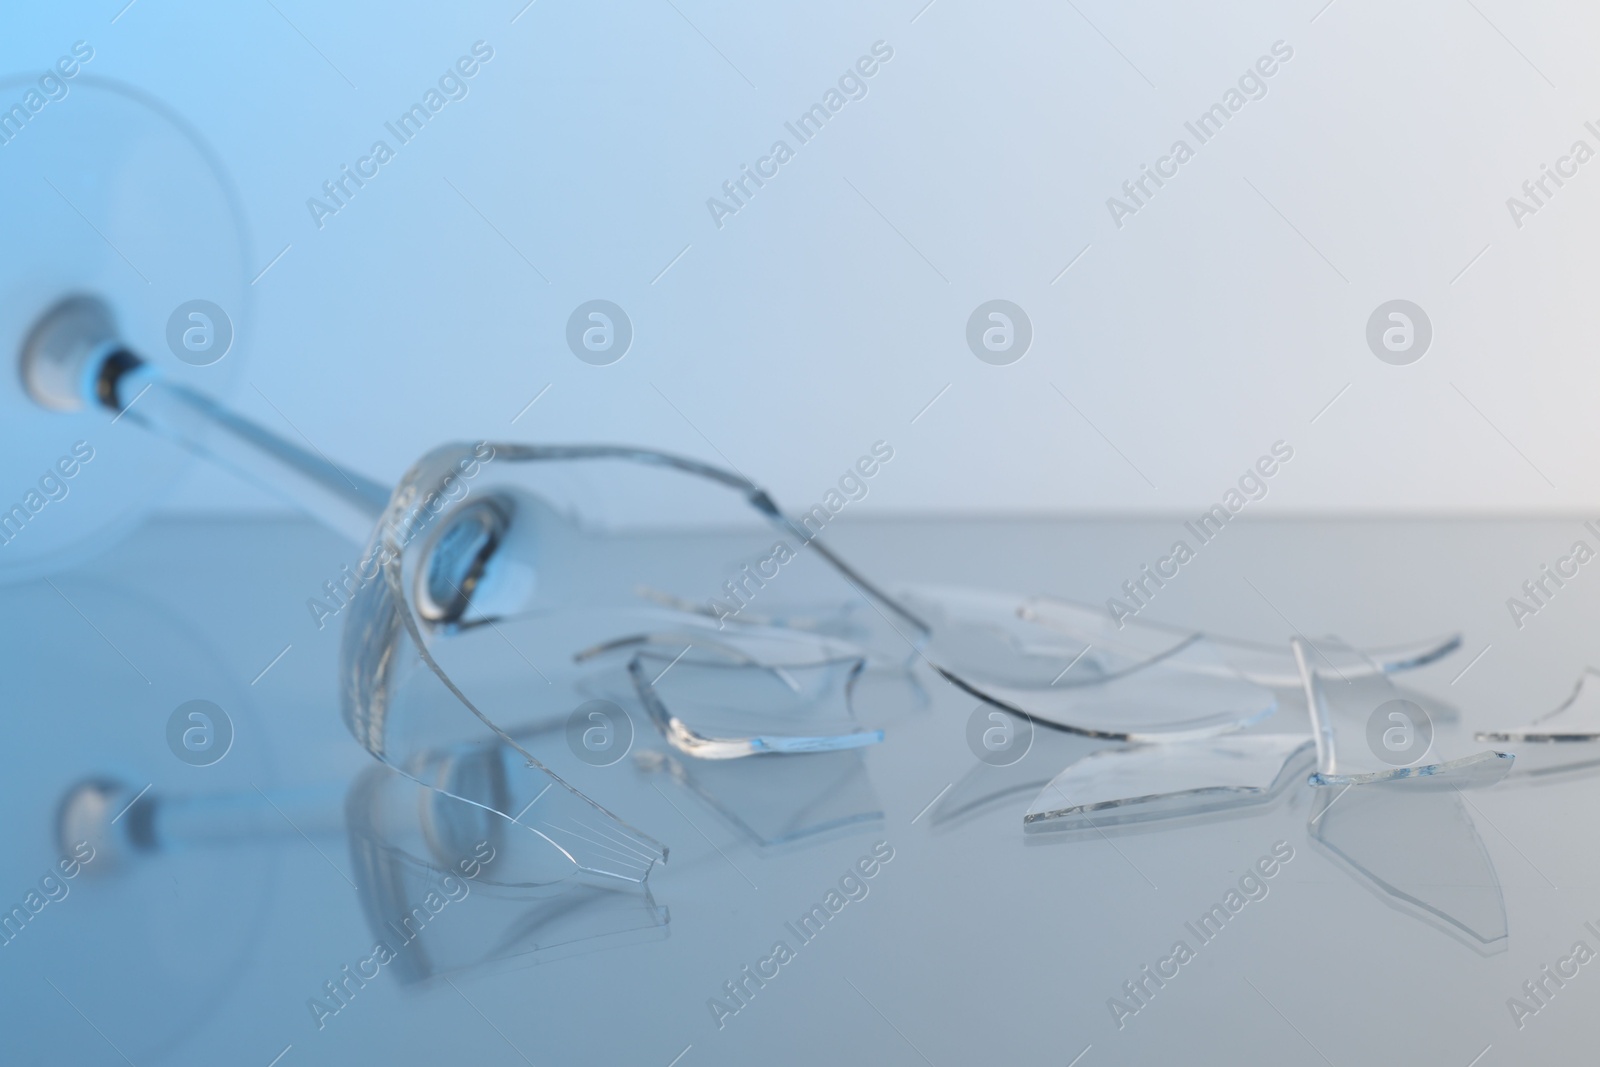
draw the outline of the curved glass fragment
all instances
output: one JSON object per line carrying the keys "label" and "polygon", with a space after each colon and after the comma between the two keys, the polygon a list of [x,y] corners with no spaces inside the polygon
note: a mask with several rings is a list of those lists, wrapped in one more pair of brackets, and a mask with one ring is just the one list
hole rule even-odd
{"label": "curved glass fragment", "polygon": [[997,765],[979,760],[936,801],[923,817],[937,830],[952,827],[1002,804],[1019,804],[1037,796],[1061,768],[1097,750],[1101,743],[1096,739],[1068,731],[1048,729],[1034,731],[1029,746],[1020,760]]}
{"label": "curved glass fragment", "polygon": [[1080,759],[1058,774],[1039,794],[1023,818],[1025,831],[1036,833],[1125,824],[1219,811],[1267,802],[1280,793],[1294,777],[1293,766],[1307,763],[1314,741],[1305,735],[1238,734],[1179,743],[1103,749]]}
{"label": "curved glass fragment", "polygon": [[[1054,597],[1032,597],[1018,603],[1019,616],[1085,645],[1134,661],[1158,659],[1199,638],[1212,646],[1229,671],[1260,685],[1277,688],[1294,688],[1301,684],[1294,656],[1281,644],[1267,644],[1209,634],[1132,617],[1115,620],[1104,610],[1088,604]],[[1462,641],[1460,633],[1445,637],[1365,650],[1362,668],[1392,673],[1424,667],[1458,650]],[[1177,657],[1171,662],[1174,670],[1210,670],[1206,660]]]}
{"label": "curved glass fragment", "polygon": [[931,634],[923,654],[942,676],[978,699],[1060,728],[1100,738],[1135,741],[1173,741],[1217,735],[1260,721],[1277,709],[1274,694],[1236,673],[1199,634],[1142,658],[1088,645],[1020,617],[1015,596],[974,590],[920,587],[903,595],[902,601],[929,625]]}
{"label": "curved glass fragment", "polygon": [[1567,699],[1554,709],[1525,726],[1497,731],[1479,731],[1475,736],[1479,742],[1548,743],[1587,743],[1600,741],[1600,672],[1591,667],[1586,667]]}
{"label": "curved glass fragment", "polygon": [[666,848],[577,790],[532,754],[517,734],[543,717],[554,718],[577,704],[569,690],[540,691],[514,684],[512,702],[524,708],[524,722],[497,722],[438,664],[436,644],[449,642],[451,633],[420,616],[406,590],[418,587],[419,548],[449,512],[438,504],[460,480],[465,450],[448,448],[425,455],[397,488],[365,558],[354,569],[358,576],[374,575],[348,605],[341,649],[341,708],[347,727],[368,751],[397,771],[434,790],[482,810],[485,818],[504,821],[507,834],[526,834],[534,841],[526,883],[550,884],[574,878],[644,882],[654,864],[666,858]]}
{"label": "curved glass fragment", "polygon": [[740,626],[722,633],[683,625],[674,631],[620,638],[578,654],[579,662],[610,651],[632,650],[628,671],[638,697],[665,739],[682,753],[706,760],[724,760],[756,755],[813,753],[854,748],[883,741],[883,730],[862,728],[855,719],[851,697],[866,660],[861,651],[811,635]]}
{"label": "curved glass fragment", "polygon": [[1600,672],[1587,666],[1567,699],[1554,709],[1525,726],[1502,730],[1476,732],[1477,741],[1508,745],[1518,750],[1514,780],[1520,782],[1549,781],[1562,777],[1573,777],[1600,772]]}
{"label": "curved glass fragment", "polygon": [[1453,758],[1445,755],[1424,706],[1402,696],[1390,680],[1370,659],[1333,636],[1312,641],[1298,637],[1291,639],[1291,649],[1298,663],[1317,746],[1317,772],[1310,777],[1313,786],[1354,785],[1411,777],[1464,775],[1472,778],[1486,772],[1482,768],[1503,763],[1502,775],[1509,769],[1513,757],[1504,753],[1484,752]]}

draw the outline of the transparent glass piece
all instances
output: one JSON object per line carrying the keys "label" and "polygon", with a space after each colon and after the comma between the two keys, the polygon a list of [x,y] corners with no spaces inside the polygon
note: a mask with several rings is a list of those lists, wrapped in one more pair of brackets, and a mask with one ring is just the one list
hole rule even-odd
{"label": "transparent glass piece", "polygon": [[[407,517],[413,497],[402,486],[391,506],[370,559],[379,560],[378,574],[348,606],[341,651],[341,707],[348,729],[371,753],[403,775],[508,823],[508,832],[525,833],[532,840],[529,883],[550,884],[576,877],[642,883],[655,863],[666,858],[666,849],[577,790],[533,755],[517,735],[529,723],[512,721],[509,729],[490,719],[438,664],[430,649],[437,636],[414,612],[404,593],[417,563],[392,533]],[[552,718],[577,705],[571,694],[534,691],[529,701],[529,687],[522,694],[523,709]],[[426,530],[427,517],[416,520]]]}
{"label": "transparent glass piece", "polygon": [[1600,772],[1600,692],[1600,672],[1588,666],[1580,676],[1571,694],[1560,705],[1524,726],[1504,730],[1476,732],[1477,741],[1508,745],[1516,750],[1517,760],[1513,777],[1516,782],[1547,782],[1562,778],[1582,776]]}
{"label": "transparent glass piece", "polygon": [[1593,668],[1585,668],[1569,697],[1557,707],[1526,726],[1500,731],[1479,731],[1475,736],[1478,741],[1496,743],[1588,743],[1600,741],[1600,673]]}
{"label": "transparent glass piece", "polygon": [[1132,823],[1225,810],[1270,801],[1294,778],[1293,767],[1308,763],[1315,742],[1303,735],[1255,734],[1210,738],[1179,743],[1103,749],[1071,764],[1046,786],[1023,817],[1026,832],[1044,832]]}
{"label": "transparent glass piece", "polygon": [[[921,587],[905,594],[901,600],[930,626],[931,635],[923,653],[941,675],[974,697],[1051,725],[1090,736],[1128,741],[1172,741],[1216,735],[1258,722],[1277,709],[1274,694],[1240,676],[1204,641],[1189,639],[1146,659],[1132,659],[1110,650],[1098,650],[1019,617],[1014,596],[980,591]],[[1173,667],[1179,661],[1189,664],[1186,670]]]}
{"label": "transparent glass piece", "polygon": [[[578,704],[573,667],[575,626],[590,642],[664,627],[591,628],[608,611],[639,611],[639,589],[663,590],[708,604],[721,644],[760,642],[748,627],[727,624],[772,594],[774,583],[814,593],[831,582],[840,600],[882,596],[820,544],[812,528],[787,521],[761,490],[735,474],[662,453],[610,446],[539,447],[483,443],[440,447],[420,460],[397,487],[365,555],[344,576],[361,590],[347,611],[342,653],[342,705],[347,724],[363,745],[390,765],[438,789],[448,785],[439,764],[416,756],[462,742],[499,744],[507,795],[468,796],[557,844],[576,871],[640,881],[663,852],[661,846],[579,792],[534,756],[518,737],[528,730],[544,730]],[[727,700],[698,708],[716,725],[703,726],[671,705],[693,694],[680,683],[669,700],[656,690],[656,671],[645,679],[684,744],[732,755],[728,745],[791,751],[878,740],[827,709],[826,693],[847,711],[849,687],[861,667],[817,659],[814,645],[792,670],[776,672],[693,656],[673,669],[709,683],[760,688],[759,699],[785,699],[782,711],[829,724],[816,732],[731,730]],[[642,509],[660,509],[647,537],[628,521]],[[919,625],[908,614],[891,626],[915,631]],[[888,601],[873,606],[885,620],[897,612]]]}
{"label": "transparent glass piece", "polygon": [[1451,774],[1386,779],[1337,790],[1318,790],[1308,826],[1310,836],[1360,882],[1393,907],[1430,923],[1481,952],[1500,951],[1506,946],[1507,922],[1504,898],[1496,870],[1474,825],[1463,790],[1487,787],[1501,780],[1510,768],[1510,756],[1486,753],[1465,761]]}
{"label": "transparent glass piece", "polygon": [[1097,750],[1101,744],[1099,740],[1068,731],[1039,728],[1033,732],[1032,742],[1022,758],[1013,763],[996,765],[977,760],[968,771],[937,799],[921,818],[936,828],[952,827],[1002,804],[1025,803],[1037,796],[1062,768]]}
{"label": "transparent glass piece", "polygon": [[[1126,661],[1159,660],[1199,638],[1214,648],[1229,671],[1265,687],[1293,689],[1301,684],[1298,666],[1290,650],[1283,645],[1253,642],[1172,626],[1135,617],[1123,619],[1120,626],[1104,609],[1074,601],[1049,597],[1034,597],[1018,602],[1019,616],[1075,641]],[[1393,673],[1422,667],[1441,659],[1460,648],[1461,634],[1452,634],[1444,637],[1370,649],[1346,671],[1371,670]],[[1207,671],[1209,661],[1178,656],[1172,662],[1173,669]]]}
{"label": "transparent glass piece", "polygon": [[[869,641],[874,637],[873,612],[861,597],[845,602],[797,602],[775,597],[772,603],[755,606],[736,615],[720,617],[724,625],[775,628],[816,634],[857,643]],[[698,615],[714,623],[720,616],[707,601],[695,601],[642,585],[635,591],[640,599],[675,611]],[[902,642],[893,659],[904,662],[915,657],[915,651]]]}
{"label": "transparent glass piece", "polygon": [[728,645],[707,643],[704,635],[678,633],[641,639],[627,669],[642,703],[668,743],[684,753],[704,760],[724,760],[755,755],[812,753],[854,748],[883,741],[882,729],[863,729],[855,719],[850,697],[865,664],[865,658],[794,638],[783,639],[770,632],[732,634]]}
{"label": "transparent glass piece", "polygon": [[1483,766],[1503,761],[1507,770],[1513,757],[1492,751],[1457,757],[1443,752],[1428,711],[1419,703],[1402,696],[1385,673],[1375,667],[1370,659],[1332,636],[1314,642],[1296,636],[1290,646],[1298,663],[1317,746],[1317,769],[1310,781],[1317,786],[1362,784],[1409,777],[1477,775]]}
{"label": "transparent glass piece", "polygon": [[685,760],[664,752],[640,752],[634,761],[644,769],[663,772],[690,790],[748,838],[766,848],[816,840],[829,834],[883,820],[881,805],[868,775],[862,751],[840,750],[796,758],[777,758],[757,760]]}

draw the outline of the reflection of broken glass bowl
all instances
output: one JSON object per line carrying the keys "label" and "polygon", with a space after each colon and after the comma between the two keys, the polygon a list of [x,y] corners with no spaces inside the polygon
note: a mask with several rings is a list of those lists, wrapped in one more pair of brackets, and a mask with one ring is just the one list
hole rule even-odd
{"label": "reflection of broken glass bowl", "polygon": [[1140,659],[1109,649],[1097,649],[1020,617],[1017,597],[965,589],[919,588],[902,596],[903,603],[930,626],[931,635],[923,654],[947,680],[979,699],[1058,727],[1091,736],[1131,741],[1170,741],[1221,734],[1264,719],[1277,708],[1273,694],[1234,671],[1207,642],[1192,638]]}
{"label": "reflection of broken glass bowl", "polygon": [[1125,824],[1220,811],[1270,801],[1294,779],[1293,766],[1303,763],[1313,742],[1304,735],[1234,735],[1176,743],[1103,749],[1076,761],[1055,777],[1040,793],[1024,817],[1024,829],[1034,833]]}
{"label": "reflection of broken glass bowl", "polygon": [[[426,788],[384,766],[373,766],[352,785],[345,804],[351,858],[364,912],[374,937],[391,948],[393,959],[385,966],[407,983],[469,969],[476,971],[533,954],[570,953],[613,945],[619,941],[664,936],[668,910],[656,904],[647,885],[632,886],[612,880],[550,883],[546,875],[550,850],[478,805]],[[459,753],[469,765],[484,756],[494,761],[493,749]],[[488,766],[478,770],[489,779],[502,777]]]}

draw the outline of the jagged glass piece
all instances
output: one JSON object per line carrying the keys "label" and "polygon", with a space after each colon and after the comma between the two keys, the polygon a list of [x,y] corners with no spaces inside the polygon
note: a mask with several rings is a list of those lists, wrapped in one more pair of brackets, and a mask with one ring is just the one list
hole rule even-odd
{"label": "jagged glass piece", "polygon": [[1568,698],[1557,707],[1526,726],[1500,731],[1479,731],[1475,736],[1478,741],[1496,743],[1584,743],[1600,741],[1600,673],[1591,667],[1586,667]]}
{"label": "jagged glass piece", "polygon": [[[430,453],[411,470],[396,491],[365,558],[374,562],[376,574],[348,606],[341,648],[341,708],[347,727],[369,752],[399,772],[432,789],[478,807],[540,843],[533,882],[548,884],[574,878],[641,883],[666,855],[665,847],[594,802],[535,757],[517,735],[526,725],[501,714],[506,726],[487,715],[434,657],[435,645],[449,643],[451,632],[419,615],[407,592],[416,589],[419,551],[448,510],[428,507],[461,482],[460,462],[472,457],[472,449],[443,449]],[[494,692],[496,679],[480,679],[479,692],[497,703],[554,717],[579,703],[567,690],[539,691],[530,701],[526,685],[511,700]]]}
{"label": "jagged glass piece", "polygon": [[1493,752],[1465,760],[1449,775],[1427,775],[1381,780],[1337,790],[1318,790],[1308,828],[1312,837],[1362,883],[1393,907],[1427,921],[1481,952],[1499,951],[1506,946],[1507,922],[1503,893],[1497,874],[1464,801],[1463,790],[1487,787],[1501,780],[1510,768],[1511,757]]}
{"label": "jagged glass piece", "polygon": [[[1173,670],[1209,670],[1209,660],[1172,655],[1198,639],[1215,649],[1218,658],[1231,672],[1263,686],[1285,689],[1301,685],[1298,667],[1291,651],[1280,644],[1266,644],[1210,634],[1133,617],[1115,621],[1107,611],[1088,604],[1054,597],[1032,597],[1018,603],[1019,616],[1082,644],[1131,662],[1154,661],[1170,656]],[[1462,639],[1460,634],[1370,649],[1346,671],[1371,670],[1394,673],[1426,666],[1458,650]]]}
{"label": "jagged glass piece", "polygon": [[977,760],[966,774],[943,792],[921,818],[936,828],[953,826],[1001,804],[1033,799],[1052,780],[1061,768],[1097,750],[1102,743],[1097,739],[1064,730],[1044,729],[1033,731],[1031,744],[1020,760],[1000,766]]}
{"label": "jagged glass piece", "polygon": [[[721,620],[724,625],[801,631],[858,643],[869,641],[874,637],[872,622],[876,616],[864,600],[859,597],[846,602],[796,602],[775,597],[770,604],[763,603]],[[718,612],[706,601],[695,601],[641,584],[635,591],[642,600],[679,612],[698,615],[708,620],[718,621]],[[915,658],[915,651],[902,642],[894,658],[898,663]]]}
{"label": "jagged glass piece", "polygon": [[1278,795],[1293,777],[1292,766],[1307,761],[1314,742],[1304,735],[1256,734],[1210,738],[1179,743],[1102,749],[1068,766],[1042,790],[1023,818],[1026,832],[1045,832],[1125,824],[1198,814],[1263,803]]}
{"label": "jagged glass piece", "polygon": [[855,719],[850,697],[866,662],[860,650],[809,635],[768,629],[736,628],[723,633],[682,627],[676,631],[621,639],[579,655],[584,660],[601,651],[634,650],[627,669],[640,700],[666,740],[681,752],[705,760],[724,760],[756,755],[815,753],[855,748],[883,741],[883,730],[862,728]]}
{"label": "jagged glass piece", "polygon": [[[1145,659],[1131,659],[1112,650],[1099,650],[1019,617],[1017,597],[974,590],[919,588],[900,597],[904,604],[929,624],[932,635],[923,653],[941,675],[971,695],[1005,709],[1065,729],[1095,737],[1132,741],[1173,741],[1217,735],[1260,721],[1277,709],[1274,694],[1238,675],[1205,641],[1191,640]],[[1189,664],[1186,670],[1174,669],[1176,660]]]}
{"label": "jagged glass piece", "polygon": [[1451,759],[1442,753],[1425,707],[1402,696],[1384,672],[1376,668],[1371,659],[1332,636],[1312,641],[1298,637],[1291,640],[1291,649],[1299,667],[1317,746],[1317,769],[1310,782],[1318,786],[1367,784],[1391,779],[1479,774],[1482,766],[1503,760],[1508,770],[1512,757],[1490,751]]}

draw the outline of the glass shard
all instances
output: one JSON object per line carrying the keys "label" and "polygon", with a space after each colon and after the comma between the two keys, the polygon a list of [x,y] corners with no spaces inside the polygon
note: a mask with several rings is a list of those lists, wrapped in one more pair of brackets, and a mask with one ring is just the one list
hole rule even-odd
{"label": "glass shard", "polygon": [[[1134,617],[1115,620],[1104,610],[1091,605],[1053,597],[1034,597],[1018,602],[1018,615],[1082,643],[1134,661],[1159,659],[1198,637],[1211,645],[1231,671],[1261,686],[1286,689],[1300,686],[1300,675],[1293,654],[1282,645],[1253,642],[1212,634],[1207,634]],[[1462,642],[1460,633],[1444,637],[1367,650],[1351,668],[1395,673],[1428,665],[1456,651]],[[1206,669],[1206,662],[1177,658],[1173,669]]]}
{"label": "glass shard", "polygon": [[883,730],[861,728],[855,718],[850,698],[866,661],[858,650],[806,634],[742,627],[722,633],[683,625],[674,631],[618,639],[578,654],[580,662],[609,651],[634,650],[627,669],[640,700],[666,740],[681,752],[705,760],[724,760],[756,755],[813,753],[855,748],[883,741]]}
{"label": "glass shard", "polygon": [[1505,904],[1499,878],[1471,817],[1463,790],[1488,786],[1504,778],[1511,758],[1488,752],[1450,774],[1386,779],[1337,790],[1319,790],[1308,827],[1311,837],[1360,882],[1393,907],[1424,920],[1482,952],[1504,949],[1508,932]]}
{"label": "glass shard", "polygon": [[1526,726],[1500,731],[1480,731],[1474,736],[1481,742],[1585,743],[1600,741],[1600,673],[1593,668],[1585,668],[1569,697],[1557,707]]}
{"label": "glass shard", "polygon": [[1016,597],[972,590],[919,588],[901,597],[908,607],[928,622],[932,635],[923,653],[941,675],[969,694],[1005,709],[1061,728],[1090,736],[1128,741],[1172,741],[1217,735],[1260,721],[1277,709],[1273,693],[1241,677],[1205,642],[1192,637],[1141,660],[1084,644],[1019,617]]}
{"label": "glass shard", "polygon": [[1295,778],[1295,765],[1307,765],[1314,742],[1308,736],[1260,734],[1219,737],[1167,744],[1110,748],[1093,753],[1068,766],[1045,787],[1024,816],[1024,830],[1035,833],[1124,824],[1218,811],[1270,801]]}
{"label": "glass shard", "polygon": [[1367,656],[1331,636],[1313,642],[1296,636],[1290,644],[1298,665],[1317,745],[1317,769],[1310,782],[1318,786],[1363,784],[1412,777],[1475,777],[1486,772],[1503,776],[1510,768],[1512,756],[1491,751],[1456,757],[1442,752],[1430,715],[1422,704],[1402,696],[1389,679]]}
{"label": "glass shard", "polygon": [[1062,768],[1099,749],[1102,744],[1099,740],[1064,730],[1042,729],[1033,732],[1032,741],[1022,758],[1013,763],[993,764],[980,760],[975,762],[968,772],[939,797],[923,818],[937,829],[952,827],[1002,804],[1020,804],[1035,797]]}
{"label": "glass shard", "polygon": [[[574,877],[642,883],[655,863],[666,858],[666,848],[581,793],[534,756],[516,735],[529,724],[511,719],[506,726],[487,715],[434,657],[435,644],[445,634],[418,614],[406,591],[417,588],[418,551],[444,511],[431,508],[460,477],[461,453],[445,448],[424,458],[396,491],[365,560],[354,569],[359,576],[373,575],[348,606],[341,647],[341,708],[349,731],[378,759],[425,786],[482,809],[488,817],[503,819],[537,843],[536,881],[547,884]],[[576,705],[570,694],[526,696],[526,686],[517,707],[550,718]]]}

